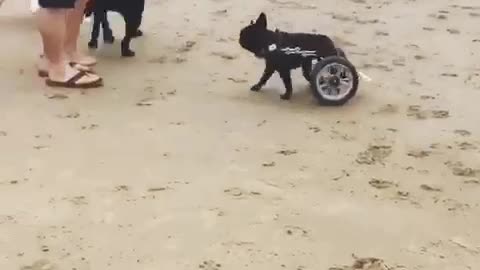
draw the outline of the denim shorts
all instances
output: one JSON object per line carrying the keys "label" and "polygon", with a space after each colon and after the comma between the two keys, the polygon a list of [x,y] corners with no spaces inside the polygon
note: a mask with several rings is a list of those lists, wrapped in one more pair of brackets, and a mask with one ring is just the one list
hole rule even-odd
{"label": "denim shorts", "polygon": [[63,8],[65,9],[74,8],[76,0],[38,0],[39,2],[39,6],[43,8]]}

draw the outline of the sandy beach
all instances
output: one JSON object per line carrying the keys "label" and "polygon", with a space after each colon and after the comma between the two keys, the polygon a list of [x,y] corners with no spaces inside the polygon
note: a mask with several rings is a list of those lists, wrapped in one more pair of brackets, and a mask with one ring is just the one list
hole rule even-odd
{"label": "sandy beach", "polygon": [[[480,63],[480,4],[472,0],[413,0],[243,1],[221,0],[148,0],[142,28],[146,36],[131,42],[138,56],[129,60],[120,57],[119,41],[92,52],[100,62],[94,69],[105,78],[105,88],[85,91],[48,89],[36,73],[35,60],[41,48],[28,1],[6,0],[0,8],[0,215],[0,270],[193,270],[323,270],[475,270],[480,269]],[[248,91],[263,72],[264,63],[241,49],[237,42],[239,30],[263,11],[267,13],[270,29],[322,33],[333,37],[346,52],[354,65],[373,80],[360,82],[359,94],[343,107],[319,107],[299,70],[294,73],[294,95],[290,102],[278,98],[284,86],[276,74],[260,93]],[[124,25],[119,15],[111,13],[110,18],[117,41],[122,37]],[[83,24],[81,43],[86,50],[91,24]],[[371,265],[361,266],[361,258],[370,258]]]}

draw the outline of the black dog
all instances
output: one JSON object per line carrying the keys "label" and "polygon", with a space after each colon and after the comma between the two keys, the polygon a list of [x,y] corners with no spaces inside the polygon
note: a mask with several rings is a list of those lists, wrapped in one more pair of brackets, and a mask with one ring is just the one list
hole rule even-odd
{"label": "black dog", "polygon": [[110,11],[118,12],[124,18],[126,27],[125,36],[121,44],[121,50],[122,56],[127,57],[135,56],[135,53],[130,48],[130,43],[131,39],[143,35],[142,31],[139,28],[142,22],[145,0],[90,0],[87,4],[85,12],[87,17],[93,14],[94,18],[93,28],[92,30],[91,39],[87,45],[91,48],[98,48],[98,39],[100,27],[101,25],[103,29],[103,35],[105,43],[113,43],[115,38],[114,37],[107,18],[107,12]]}
{"label": "black dog", "polygon": [[251,87],[251,91],[258,91],[262,88],[275,72],[278,72],[283,81],[287,92],[280,97],[285,100],[291,99],[292,93],[291,69],[302,67],[304,78],[310,82],[310,75],[312,68],[312,59],[343,54],[336,49],[333,41],[328,37],[324,35],[309,34],[303,33],[289,33],[277,31],[272,31],[267,29],[267,19],[265,14],[261,13],[257,20],[252,22],[241,30],[239,40],[240,46],[252,53],[257,57],[265,59],[266,66],[263,74],[258,83]]}

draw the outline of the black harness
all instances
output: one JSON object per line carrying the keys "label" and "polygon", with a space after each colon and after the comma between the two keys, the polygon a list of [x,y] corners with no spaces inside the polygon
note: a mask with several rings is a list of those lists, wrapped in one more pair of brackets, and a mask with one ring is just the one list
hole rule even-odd
{"label": "black harness", "polygon": [[284,37],[288,34],[286,33],[281,31],[277,29],[275,31],[276,41],[268,46],[267,53],[268,54],[279,54],[287,56],[299,56],[303,58],[316,58],[316,59],[320,58],[317,53],[317,51],[307,50],[305,50],[298,46],[296,47],[291,47],[285,46],[284,42],[285,38]]}

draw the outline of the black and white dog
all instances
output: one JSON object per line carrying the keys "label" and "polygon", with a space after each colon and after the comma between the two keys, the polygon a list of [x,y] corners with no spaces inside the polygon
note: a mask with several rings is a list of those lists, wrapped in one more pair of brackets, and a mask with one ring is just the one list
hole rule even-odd
{"label": "black and white dog", "polygon": [[241,30],[239,41],[241,47],[252,53],[258,58],[265,59],[265,69],[263,74],[258,83],[251,87],[251,91],[258,91],[262,88],[275,72],[278,72],[284,83],[286,90],[285,94],[281,95],[281,99],[288,100],[292,97],[292,91],[291,70],[302,67],[304,78],[310,82],[310,75],[312,68],[312,60],[327,56],[342,55],[344,52],[337,50],[332,40],[328,37],[324,35],[301,33],[289,33],[278,31],[272,31],[267,29],[267,18],[265,13],[261,13],[257,20],[252,22]]}
{"label": "black and white dog", "polygon": [[103,38],[106,43],[113,43],[115,38],[114,37],[107,18],[107,12],[110,11],[118,12],[124,18],[126,27],[125,28],[125,36],[121,44],[121,50],[122,56],[127,57],[135,56],[135,53],[130,48],[130,42],[132,38],[138,37],[143,35],[142,31],[139,28],[141,24],[145,5],[145,0],[90,0],[87,4],[85,11],[87,17],[93,14],[94,21],[91,35],[91,39],[87,45],[91,48],[98,48],[98,39],[100,28],[102,25],[103,33]]}

